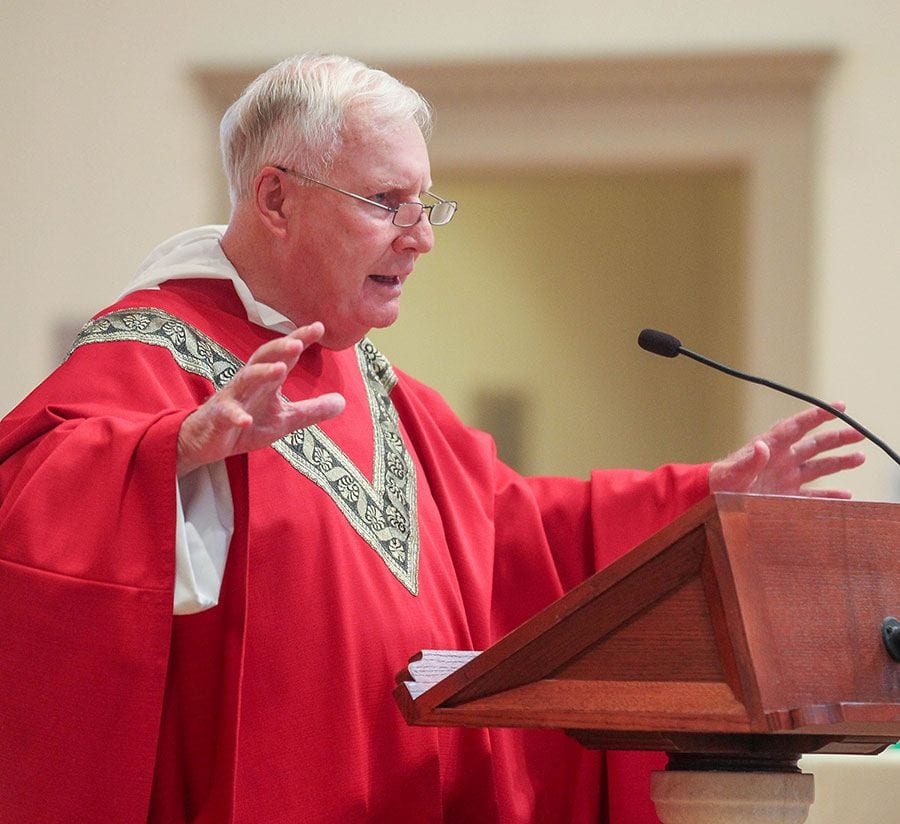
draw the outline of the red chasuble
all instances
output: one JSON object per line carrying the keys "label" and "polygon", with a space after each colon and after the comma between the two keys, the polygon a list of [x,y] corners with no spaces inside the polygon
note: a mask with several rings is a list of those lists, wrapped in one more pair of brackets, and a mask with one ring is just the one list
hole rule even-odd
{"label": "red chasuble", "polygon": [[557,731],[420,729],[405,725],[391,695],[395,675],[417,649],[484,649],[578,582],[645,538],[707,493],[707,467],[668,466],[654,472],[598,471],[588,480],[520,477],[497,460],[491,438],[464,426],[435,392],[392,368],[367,341],[339,353],[314,347],[304,354],[282,390],[290,399],[339,390],[349,402],[343,415],[227,463],[236,522],[218,607],[173,619],[176,436],[182,420],[274,333],[249,322],[228,281],[171,281],[158,290],[135,292],[87,325],[69,359],[0,424],[0,822],[181,822],[294,824],[304,822],[592,822],[654,823],[647,772],[665,762],[661,755],[591,754]]}

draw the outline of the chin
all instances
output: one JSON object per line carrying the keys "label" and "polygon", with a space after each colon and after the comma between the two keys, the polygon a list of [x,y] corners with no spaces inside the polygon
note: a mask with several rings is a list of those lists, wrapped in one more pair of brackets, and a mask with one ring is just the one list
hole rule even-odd
{"label": "chin", "polygon": [[399,320],[400,310],[398,305],[386,307],[383,311],[374,314],[368,320],[368,328],[386,328],[391,326]]}
{"label": "chin", "polygon": [[366,317],[360,318],[358,323],[348,322],[341,324],[334,322],[330,325],[326,322],[325,334],[320,343],[325,348],[335,350],[345,349],[353,346],[368,335],[372,329],[380,329],[389,327],[397,321],[399,316],[399,307],[369,313]]}

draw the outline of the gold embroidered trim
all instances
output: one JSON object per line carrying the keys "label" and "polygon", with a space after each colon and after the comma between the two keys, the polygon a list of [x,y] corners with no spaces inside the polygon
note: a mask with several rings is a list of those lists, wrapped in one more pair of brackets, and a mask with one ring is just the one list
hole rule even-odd
{"label": "gold embroidered trim", "polygon": [[[401,437],[397,412],[388,394],[398,380],[387,359],[365,338],[356,347],[358,364],[365,384],[373,424],[374,442],[372,484],[335,443],[316,425],[294,431],[272,444],[273,448],[298,471],[328,494],[355,530],[378,554],[396,578],[413,594],[417,594],[419,550],[415,467]],[[69,353],[86,344],[114,341],[132,341],[164,347],[182,369],[210,380],[217,389],[222,388],[244,364],[233,354],[189,324],[162,310],[154,308],[135,308],[112,312],[88,323],[77,337]]]}

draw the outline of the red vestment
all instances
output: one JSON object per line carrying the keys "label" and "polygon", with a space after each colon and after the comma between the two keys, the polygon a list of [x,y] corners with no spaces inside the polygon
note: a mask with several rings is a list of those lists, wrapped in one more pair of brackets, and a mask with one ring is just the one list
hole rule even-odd
{"label": "red vestment", "polygon": [[[266,822],[588,822],[639,824],[656,821],[648,796],[647,766],[663,763],[658,755],[591,754],[557,731],[412,728],[404,723],[391,695],[395,675],[417,649],[483,649],[593,572],[645,538],[707,493],[707,467],[668,466],[654,472],[594,472],[590,480],[521,477],[497,460],[490,437],[465,427],[432,389],[384,366],[372,349],[308,350],[282,388],[289,399],[339,390],[348,400],[347,411],[317,428],[320,434],[227,461],[236,525],[218,606],[194,615],[172,617],[176,437],[182,419],[237,367],[222,352],[210,358],[207,336],[240,362],[276,334],[249,322],[229,282],[180,281],[130,295],[115,306],[116,327],[103,326],[0,425],[0,822]],[[203,333],[193,339],[176,318]]]}

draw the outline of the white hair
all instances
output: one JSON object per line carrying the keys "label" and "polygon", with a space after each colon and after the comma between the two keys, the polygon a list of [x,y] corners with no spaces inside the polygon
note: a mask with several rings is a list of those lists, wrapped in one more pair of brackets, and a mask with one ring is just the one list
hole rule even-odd
{"label": "white hair", "polygon": [[411,119],[418,125],[426,139],[430,136],[432,117],[431,105],[418,93],[387,73],[350,58],[331,55],[305,54],[285,59],[256,78],[226,112],[220,124],[220,144],[232,205],[252,195],[253,179],[264,165],[283,165],[312,176],[321,176],[340,150],[343,130],[349,114],[361,112],[371,120],[372,128],[388,127]]}

